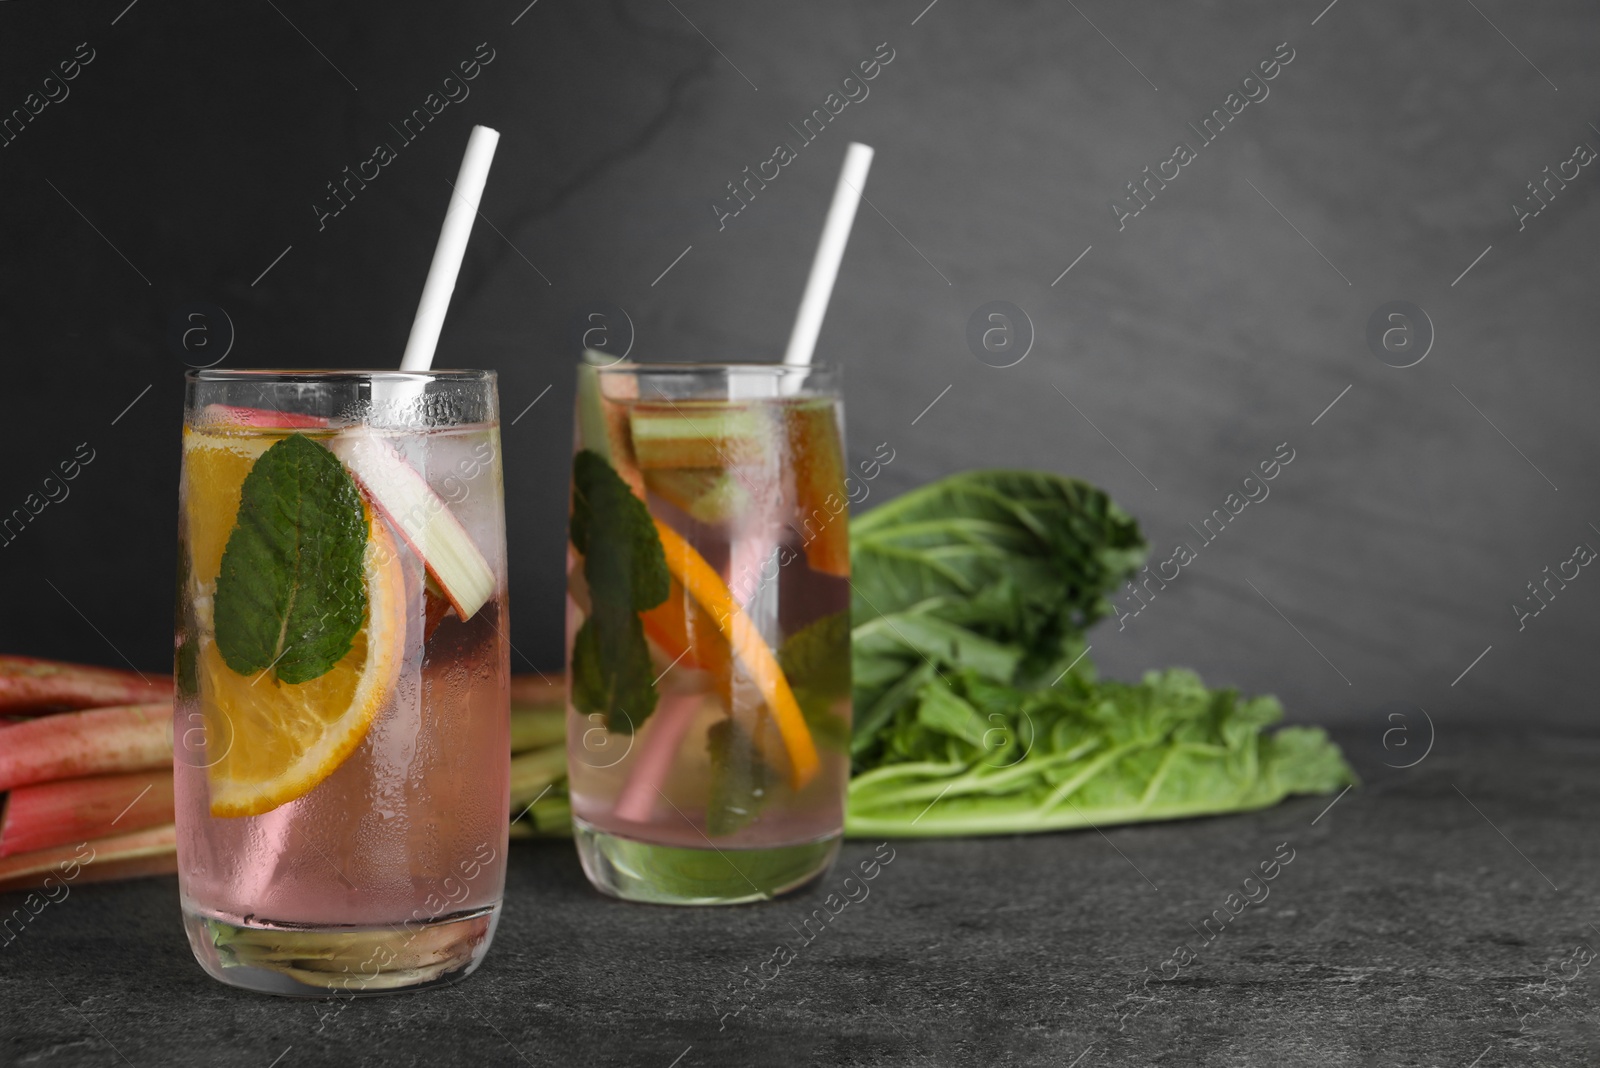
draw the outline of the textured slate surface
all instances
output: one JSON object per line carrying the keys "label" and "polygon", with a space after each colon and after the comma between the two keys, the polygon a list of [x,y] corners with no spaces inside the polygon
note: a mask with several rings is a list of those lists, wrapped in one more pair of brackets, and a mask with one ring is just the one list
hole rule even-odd
{"label": "textured slate surface", "polygon": [[[730,0],[502,3],[237,6],[98,0],[77,5],[0,4],[0,113],[17,106],[84,40],[96,57],[0,156],[7,205],[0,314],[8,377],[8,462],[0,473],[1,516],[85,441],[96,459],[0,556],[15,611],[0,618],[0,649],[162,667],[168,656],[181,360],[167,336],[179,308],[203,300],[228,313],[237,339],[223,366],[392,365],[397,359],[470,123],[492,123],[505,133],[478,230],[442,342],[441,362],[501,369],[506,431],[515,646],[541,668],[557,663],[574,321],[605,297],[631,316],[637,357],[772,357],[781,350],[846,139],[869,141],[880,152],[820,347],[846,365],[852,453],[896,449],[874,499],[971,465],[1038,466],[1091,478],[1139,516],[1164,557],[1285,440],[1297,458],[1126,630],[1102,629],[1093,655],[1115,676],[1182,662],[1216,682],[1281,694],[1293,719],[1371,723],[1400,708],[1462,718],[1593,716],[1582,664],[1600,623],[1600,582],[1578,578],[1520,632],[1512,606],[1582,539],[1597,546],[1596,185],[1591,165],[1521,230],[1509,206],[1581,141],[1597,145],[1597,10],[1581,0],[1431,4],[1002,2],[742,4]],[[1120,232],[1109,204],[1163,159],[1283,41],[1295,58]],[[759,164],[883,41],[894,60],[721,231],[711,204]],[[315,205],[483,42],[496,58],[322,230]],[[1422,305],[1438,337],[1424,361],[1403,371],[1378,363],[1363,341],[1369,315],[1397,298]],[[999,370],[967,351],[967,319],[991,299],[1022,306],[1038,334],[1024,362]]]}
{"label": "textured slate surface", "polygon": [[[568,844],[517,845],[513,851],[504,922],[480,972],[449,990],[352,1002],[303,1002],[243,994],[212,981],[194,965],[178,924],[174,879],[81,888],[40,914],[0,956],[0,1062],[9,1065],[405,1066],[464,1065],[1047,1065],[1116,1064],[1274,1066],[1581,1065],[1600,1057],[1595,951],[1600,949],[1598,737],[1442,730],[1430,755],[1408,771],[1383,766],[1414,761],[1427,739],[1417,732],[1410,755],[1375,730],[1339,736],[1367,783],[1336,802],[1312,797],[1247,816],[1031,838],[899,842],[860,902],[844,907],[779,975],[735,1001],[726,984],[761,971],[777,943],[801,944],[800,926],[843,881],[840,869],[804,895],[759,907],[692,911],[616,904],[589,890]],[[1258,898],[1208,942],[1202,924],[1233,892]],[[1263,860],[1293,855],[1265,887],[1245,881]],[[858,865],[878,843],[849,843],[841,862]]]}

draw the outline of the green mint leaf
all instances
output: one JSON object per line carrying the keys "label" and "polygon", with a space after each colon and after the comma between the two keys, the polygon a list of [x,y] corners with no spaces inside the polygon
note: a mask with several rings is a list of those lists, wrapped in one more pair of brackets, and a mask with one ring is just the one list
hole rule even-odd
{"label": "green mint leaf", "polygon": [[708,836],[715,837],[732,834],[748,824],[758,815],[774,784],[774,774],[750,734],[733,719],[724,719],[711,726],[707,733],[711,770],[711,777],[706,818]]}
{"label": "green mint leaf", "polygon": [[841,611],[812,622],[788,637],[778,651],[777,658],[815,741],[820,745],[839,751],[846,750],[850,740],[849,723],[838,711],[839,700],[849,694],[851,686],[850,620],[848,611]]}
{"label": "green mint leaf", "polygon": [[584,714],[602,713],[610,731],[634,731],[653,713],[658,699],[646,640],[638,614],[666,601],[671,584],[663,549],[648,509],[603,457],[593,450],[580,450],[574,459],[570,542],[584,558],[584,572],[592,609],[575,639],[572,668],[574,705]]}
{"label": "green mint leaf", "polygon": [[572,694],[575,707],[584,714],[600,713],[605,716],[607,729],[613,732],[630,733],[639,728],[654,709],[659,697],[653,683],[654,673],[641,623],[636,614],[597,609],[583,624],[575,637],[572,658]]}
{"label": "green mint leaf", "polygon": [[255,463],[243,482],[240,506],[222,560],[214,602],[215,637],[227,667],[244,676],[271,668],[278,681],[298,685],[324,675],[349,652],[354,638],[366,621],[367,601],[362,564],[369,531],[359,491],[337,457],[301,434],[292,434],[270,447]]}

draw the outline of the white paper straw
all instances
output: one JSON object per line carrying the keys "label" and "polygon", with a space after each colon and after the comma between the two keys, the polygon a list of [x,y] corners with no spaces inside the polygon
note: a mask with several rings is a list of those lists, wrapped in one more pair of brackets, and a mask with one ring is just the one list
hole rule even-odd
{"label": "white paper straw", "polygon": [[806,366],[810,364],[874,154],[874,150],[865,144],[850,142],[784,358],[783,364]]}
{"label": "white paper straw", "polygon": [[426,371],[430,368],[499,138],[499,132],[487,127],[474,125],[464,156],[401,363],[401,371]]}

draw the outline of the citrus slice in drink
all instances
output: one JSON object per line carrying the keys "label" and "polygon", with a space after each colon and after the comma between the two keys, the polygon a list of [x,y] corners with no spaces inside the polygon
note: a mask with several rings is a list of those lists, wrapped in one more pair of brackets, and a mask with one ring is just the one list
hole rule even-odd
{"label": "citrus slice in drink", "polygon": [[206,726],[212,816],[225,817],[256,816],[302,796],[329,777],[359,747],[375,717],[393,693],[403,661],[407,623],[405,578],[398,548],[385,523],[368,512],[370,532],[363,569],[368,602],[367,622],[354,639],[350,650],[329,672],[302,684],[287,684],[273,677],[271,669],[243,676],[228,667],[210,634],[201,638],[198,675]]}
{"label": "citrus slice in drink", "polygon": [[183,435],[186,497],[183,520],[192,580],[207,603],[220,569],[222,558],[240,504],[242,484],[257,459],[279,439],[277,435],[240,431],[211,433],[185,428]]}
{"label": "citrus slice in drink", "polygon": [[365,507],[368,535],[362,566],[368,616],[346,655],[322,676],[300,684],[283,683],[269,669],[243,676],[227,666],[211,632],[210,607],[223,555],[239,507],[243,482],[257,460],[284,435],[258,432],[209,433],[187,430],[185,436],[185,534],[198,627],[197,678],[204,718],[204,757],[209,770],[212,815],[221,817],[256,816],[302,796],[331,775],[358,747],[379,710],[393,693],[402,664],[407,630],[407,602],[404,563],[398,544],[383,519]]}
{"label": "citrus slice in drink", "polygon": [[748,616],[744,613],[719,575],[683,537],[658,518],[652,517],[661,542],[669,574],[711,619],[746,672],[773,717],[789,757],[791,786],[798,791],[814,779],[820,767],[817,749],[791,687],[776,657]]}
{"label": "citrus slice in drink", "polygon": [[672,578],[669,584],[669,596],[661,604],[640,614],[645,633],[663,652],[670,663],[692,669],[708,670],[720,680],[721,688],[726,691],[730,660],[730,651],[727,640],[719,631],[715,622],[692,596],[687,593],[678,579]]}

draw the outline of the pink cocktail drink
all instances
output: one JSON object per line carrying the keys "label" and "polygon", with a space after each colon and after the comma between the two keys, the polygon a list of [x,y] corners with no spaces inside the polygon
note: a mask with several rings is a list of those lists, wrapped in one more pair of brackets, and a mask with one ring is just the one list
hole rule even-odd
{"label": "pink cocktail drink", "polygon": [[374,993],[458,979],[482,960],[499,915],[507,839],[508,687],[503,509],[493,377],[479,372],[436,372],[421,376],[349,373],[207,373],[190,376],[180,503],[181,546],[175,760],[180,886],[189,939],[202,966],[224,982],[270,992],[321,996]]}
{"label": "pink cocktail drink", "polygon": [[841,410],[829,371],[756,365],[623,365],[583,369],[569,567],[569,772],[575,836],[590,881],[616,897],[672,903],[720,903],[772,898],[824,873],[838,849],[848,771],[849,699],[849,563]]}

